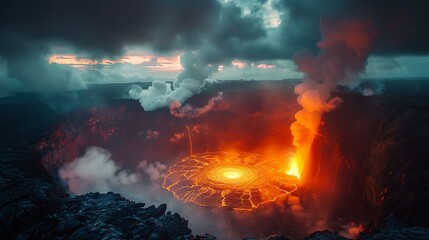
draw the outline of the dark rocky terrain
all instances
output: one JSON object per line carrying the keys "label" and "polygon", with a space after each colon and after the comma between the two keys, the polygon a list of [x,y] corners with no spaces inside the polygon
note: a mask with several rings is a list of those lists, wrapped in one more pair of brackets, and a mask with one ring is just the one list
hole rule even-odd
{"label": "dark rocky terrain", "polygon": [[[168,212],[165,205],[146,207],[144,203],[136,203],[128,200],[115,193],[100,194],[95,192],[71,198],[60,188],[54,184],[44,181],[40,178],[32,177],[16,164],[35,156],[31,151],[23,146],[20,152],[10,149],[0,149],[0,235],[7,239],[184,239],[204,239],[208,240],[217,239],[213,235],[193,236],[187,225],[187,221],[178,214]],[[378,226],[369,233],[364,233],[360,239],[429,239],[429,228],[409,227],[398,223],[392,216],[387,216]],[[314,233],[304,239],[311,240],[346,239],[333,232],[324,231]],[[267,240],[280,240],[289,238],[278,236],[270,236]],[[257,240],[262,238],[245,238]]]}
{"label": "dark rocky terrain", "polygon": [[[187,225],[187,221],[178,214],[168,212],[165,205],[146,207],[144,203],[136,203],[128,200],[115,193],[100,194],[95,192],[71,198],[60,188],[54,184],[44,181],[40,178],[33,177],[15,164],[34,156],[30,150],[23,149],[18,152],[8,149],[1,149],[0,156],[0,235],[5,239],[184,239],[200,239],[211,240],[217,238],[209,234],[198,236],[193,235]],[[370,232],[362,234],[360,239],[366,240],[387,239],[429,239],[429,228],[411,227],[398,223],[392,215],[388,215]],[[333,232],[323,231],[314,233],[303,239],[310,240],[341,240],[346,239]],[[282,236],[272,236],[264,239],[271,240],[277,240],[290,239]],[[246,238],[246,240],[261,240],[264,238]]]}
{"label": "dark rocky terrain", "polygon": [[181,218],[177,213],[166,212],[166,205],[144,207],[145,203],[136,203],[128,200],[115,193],[109,193],[105,194],[93,193],[71,198],[59,187],[51,183],[45,182],[39,178],[32,178],[15,164],[31,156],[31,152],[23,150],[19,152],[15,152],[9,149],[2,149],[0,167],[0,235],[8,239],[208,239],[209,236],[193,237],[185,219]]}
{"label": "dark rocky terrain", "polygon": [[[393,213],[399,221],[415,226],[429,227],[429,154],[429,104],[428,97],[422,96],[381,96],[367,97],[348,95],[343,95],[344,105],[335,111],[325,114],[324,119],[325,123],[320,130],[320,135],[313,144],[313,156],[318,156],[326,161],[320,162],[316,161],[312,162],[312,174],[318,176],[312,179],[314,184],[322,188],[323,184],[329,184],[332,191],[342,196],[339,200],[337,210],[346,212],[352,216],[359,216],[370,219],[369,226],[378,226],[386,213]],[[352,208],[340,203],[345,201],[351,203],[356,208]],[[345,120],[343,116],[349,116],[353,121]],[[328,182],[318,181],[322,179],[333,179]]]}

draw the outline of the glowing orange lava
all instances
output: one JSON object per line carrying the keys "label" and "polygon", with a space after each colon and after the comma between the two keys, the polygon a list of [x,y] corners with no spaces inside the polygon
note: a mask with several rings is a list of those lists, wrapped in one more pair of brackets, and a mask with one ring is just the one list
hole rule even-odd
{"label": "glowing orange lava", "polygon": [[172,166],[169,170],[169,174],[165,178],[163,187],[172,192],[176,198],[188,202],[195,203],[202,206],[217,207],[229,207],[238,210],[250,210],[257,207],[261,204],[274,201],[280,196],[291,193],[297,189],[296,185],[299,179],[295,176],[286,174],[287,170],[284,167],[284,161],[277,161],[273,159],[269,159],[257,154],[245,153],[217,152],[210,152],[191,155]]}
{"label": "glowing orange lava", "polygon": [[295,177],[300,178],[301,170],[299,167],[299,162],[296,156],[294,155],[289,158],[289,166],[286,172],[286,174],[293,176],[297,176]]}

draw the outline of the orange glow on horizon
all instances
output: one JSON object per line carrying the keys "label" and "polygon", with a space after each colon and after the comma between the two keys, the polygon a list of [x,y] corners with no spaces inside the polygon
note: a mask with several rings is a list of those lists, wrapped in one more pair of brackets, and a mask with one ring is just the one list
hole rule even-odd
{"label": "orange glow on horizon", "polygon": [[98,61],[93,60],[86,58],[79,58],[75,55],[51,55],[50,57],[49,55],[48,63],[66,64],[69,65],[94,65],[98,64]]}
{"label": "orange glow on horizon", "polygon": [[70,54],[54,54],[49,56],[48,63],[52,63],[68,65],[78,68],[83,68],[97,65],[106,66],[119,63],[124,64],[138,65],[145,68],[149,71],[160,72],[178,72],[182,70],[182,67],[180,61],[180,56],[162,57],[164,56],[159,57],[151,55],[126,55],[121,57],[117,59],[109,59],[95,60]]}
{"label": "orange glow on horizon", "polygon": [[240,69],[244,68],[246,65],[244,62],[238,60],[234,60],[233,62],[232,60],[232,65]]}

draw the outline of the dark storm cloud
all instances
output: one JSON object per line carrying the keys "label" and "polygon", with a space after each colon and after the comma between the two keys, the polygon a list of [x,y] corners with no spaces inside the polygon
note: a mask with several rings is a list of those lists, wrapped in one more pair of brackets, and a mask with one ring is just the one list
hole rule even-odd
{"label": "dark storm cloud", "polygon": [[242,9],[233,3],[229,3],[224,5],[218,17],[216,27],[208,34],[208,38],[204,40],[204,41],[199,48],[201,59],[206,62],[211,63],[219,63],[223,61],[228,61],[235,58],[243,58],[243,52],[249,51],[248,46],[255,42],[262,41],[267,38],[267,33],[261,18],[254,14],[243,15]]}
{"label": "dark storm cloud", "polygon": [[429,24],[429,1],[413,0],[406,1],[402,0],[335,0],[331,1],[317,0],[303,0],[299,1],[287,0],[277,1],[277,8],[282,9],[286,12],[282,17],[280,40],[288,46],[301,46],[301,48],[313,48],[320,39],[320,35],[318,32],[320,19],[326,17],[338,20],[367,19],[372,21],[378,32],[373,49],[373,53],[380,55],[400,55],[429,54],[429,31],[427,31]]}
{"label": "dark storm cloud", "polygon": [[[420,53],[429,51],[428,17],[429,1],[381,0],[377,1],[363,0],[335,0],[331,1],[317,0],[284,0],[274,1],[274,7],[282,13],[280,26],[268,35],[258,12],[266,0],[255,1],[248,4],[251,12],[244,16],[242,10],[232,1],[226,4],[221,4],[214,0],[184,0],[180,1],[172,0],[143,1],[137,0],[96,0],[88,1],[80,0],[70,1],[42,0],[36,1],[18,0],[16,1],[1,1],[0,8],[1,52],[13,54],[17,47],[11,46],[11,38],[34,42],[57,42],[69,44],[79,50],[98,56],[121,54],[124,46],[146,44],[159,51],[182,50],[197,50],[201,47],[208,61],[216,62],[223,58],[259,59],[288,58],[296,51],[303,48],[314,48],[320,38],[319,21],[322,17],[352,18],[365,17],[372,19],[378,28],[379,32],[376,48],[377,53]],[[244,4],[249,1],[235,1]]]}
{"label": "dark storm cloud", "polygon": [[[94,57],[109,55],[118,55],[122,53],[124,47],[130,45],[147,45],[160,52],[175,50],[196,50],[199,46],[207,44],[225,50],[221,53],[236,52],[232,47],[250,40],[257,39],[265,35],[264,27],[260,18],[252,15],[243,16],[240,8],[233,3],[222,5],[217,1],[213,0],[160,0],[152,1],[130,0],[97,0],[87,1],[83,0],[69,1],[42,0],[38,1],[21,1],[1,1],[0,6],[0,29],[5,37],[11,36],[32,41],[55,42],[69,44],[79,50],[89,53]],[[213,52],[213,58],[207,54],[207,58],[218,59],[218,53]]]}
{"label": "dark storm cloud", "polygon": [[[379,55],[406,55],[429,54],[429,32],[426,30],[429,26],[429,1],[412,0],[408,1],[395,0],[391,1],[383,0],[376,1],[368,0],[333,0],[329,1],[321,0],[281,0],[273,2],[274,8],[281,13],[280,19],[282,23],[276,28],[264,28],[262,19],[266,13],[261,12],[261,6],[267,1],[257,1],[249,3],[249,1],[233,1],[225,5],[219,13],[215,27],[205,40],[197,47],[204,62],[215,63],[224,63],[234,59],[253,61],[272,59],[289,59],[296,52],[304,48],[317,51],[317,44],[320,40],[320,19],[329,18],[337,21],[359,19],[369,19],[378,31],[372,53]],[[246,5],[250,8],[250,14],[240,17],[243,12],[235,3]]]}
{"label": "dark storm cloud", "polygon": [[69,65],[49,64],[46,55],[47,47],[44,43],[28,41],[23,39],[9,36],[2,36],[1,39],[0,56],[5,63],[8,77],[19,81],[12,84],[19,84],[21,90],[37,91],[50,90],[77,89],[81,88],[85,85],[80,77]]}
{"label": "dark storm cloud", "polygon": [[94,54],[104,55],[108,54],[113,55],[121,54],[125,45],[133,44],[150,43],[155,48],[162,51],[167,51],[174,47],[188,47],[197,44],[204,32],[210,31],[221,8],[219,3],[213,0],[202,1],[188,0],[179,1],[169,0],[146,1],[136,0],[93,0],[89,1],[81,0],[70,0],[60,1],[52,0],[26,1],[19,0],[17,1],[1,1],[0,6],[0,13],[1,19],[0,28],[3,34],[27,39],[43,41],[60,41],[70,44],[80,50],[84,50]]}
{"label": "dark storm cloud", "polygon": [[[243,16],[241,9],[232,3],[224,5],[214,0],[183,0],[179,1],[171,0],[142,1],[138,0],[93,0],[57,1],[53,0],[25,1],[0,1],[0,56],[6,67],[5,71],[7,76],[16,80],[22,85],[26,85],[29,90],[70,89],[69,86],[77,87],[82,85],[80,76],[72,76],[73,68],[46,63],[52,46],[65,46],[93,58],[114,57],[123,54],[125,46],[146,46],[159,53],[174,51],[192,51],[202,49],[196,61],[202,66],[207,63],[224,61],[230,57],[227,53],[235,54],[234,47],[242,43],[265,36],[265,30],[260,18],[251,15]],[[57,72],[60,68],[64,72]]]}
{"label": "dark storm cloud", "polygon": [[[203,42],[198,48],[201,57],[210,63],[224,63],[234,59],[239,59],[251,61],[281,59],[290,59],[293,53],[305,48],[317,52],[317,43],[321,40],[320,21],[324,18],[329,18],[336,21],[359,19],[365,19],[371,21],[378,33],[371,53],[379,55],[412,55],[429,53],[429,33],[427,29],[429,25],[429,1],[413,0],[409,1],[395,0],[329,0],[279,0],[273,2],[273,7],[281,13],[280,17],[281,23],[277,28],[263,28],[261,19],[264,17],[260,7],[267,1],[233,1],[223,6],[215,30],[211,33],[210,38]],[[234,3],[247,5],[250,10],[250,14],[244,17],[239,17],[243,10],[239,8]],[[240,33],[241,38],[236,38],[232,33]],[[236,20],[231,22],[230,18]],[[253,25],[253,29],[248,28]]]}
{"label": "dark storm cloud", "polygon": [[429,33],[427,30],[429,26],[429,1],[413,0],[415,1],[393,0],[391,1],[366,1],[360,6],[355,2],[355,14],[362,14],[367,13],[374,22],[379,32],[374,49],[378,54],[429,54]]}
{"label": "dark storm cloud", "polygon": [[[0,76],[1,85],[13,78],[17,85],[25,85],[29,90],[66,89],[81,87],[92,79],[84,79],[70,67],[46,63],[53,46],[66,47],[91,58],[114,57],[123,54],[125,47],[134,46],[148,47],[157,53],[166,53],[174,51],[187,51],[193,53],[194,59],[199,65],[220,64],[228,65],[234,59],[249,61],[288,59],[298,50],[306,48],[316,51],[316,45],[320,38],[319,21],[325,17],[339,20],[343,19],[364,18],[371,19],[378,31],[373,53],[380,55],[425,54],[429,53],[429,40],[428,23],[429,1],[409,0],[380,0],[376,1],[364,0],[272,0],[273,6],[280,14],[281,24],[275,28],[265,26],[267,0],[250,1],[238,0],[224,3],[214,0],[158,0],[154,1],[132,0],[60,0],[5,0],[0,2]],[[243,6],[247,7],[247,12],[243,11]],[[200,76],[205,79],[207,73]]]}

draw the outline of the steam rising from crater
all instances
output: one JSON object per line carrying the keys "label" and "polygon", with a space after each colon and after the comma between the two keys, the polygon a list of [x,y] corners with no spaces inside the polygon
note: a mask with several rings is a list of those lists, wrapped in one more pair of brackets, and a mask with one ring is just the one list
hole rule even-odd
{"label": "steam rising from crater", "polygon": [[186,52],[180,57],[180,61],[183,68],[182,72],[178,75],[176,80],[172,84],[161,81],[154,81],[148,89],[143,89],[137,85],[133,85],[129,93],[130,98],[134,99],[139,101],[145,111],[152,111],[164,107],[168,107],[172,104],[177,105],[177,103],[183,104],[188,99],[194,95],[200,93],[201,89],[205,85],[205,80],[209,75],[217,70],[217,66],[206,64],[196,53]]}
{"label": "steam rising from crater", "polygon": [[342,101],[339,97],[331,95],[338,83],[348,83],[357,81],[360,73],[364,71],[367,59],[375,38],[377,32],[372,23],[366,19],[346,20],[323,19],[321,22],[322,40],[317,45],[321,50],[318,54],[314,54],[309,50],[303,50],[296,53],[293,57],[299,71],[304,73],[303,82],[295,87],[295,91],[298,95],[298,102],[303,108],[295,114],[295,121],[290,128],[294,138],[293,143],[297,156],[296,158],[300,166],[300,172],[305,167],[305,163],[309,150],[314,138],[317,134],[318,128],[321,122],[321,117],[323,113],[335,109]]}
{"label": "steam rising from crater", "polygon": [[[106,193],[112,191],[123,194],[125,196],[135,199],[135,190],[145,188],[145,192],[155,192],[165,175],[166,165],[159,162],[149,163],[145,160],[139,163],[137,171],[133,172],[124,169],[113,160],[111,154],[108,150],[98,147],[91,147],[86,150],[84,155],[63,166],[59,169],[59,176],[63,183],[71,194],[78,195],[94,192]],[[143,194],[138,198],[148,199],[150,194]]]}

